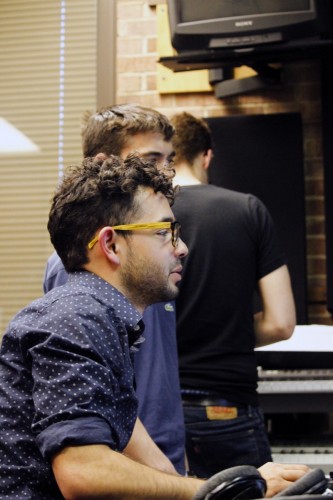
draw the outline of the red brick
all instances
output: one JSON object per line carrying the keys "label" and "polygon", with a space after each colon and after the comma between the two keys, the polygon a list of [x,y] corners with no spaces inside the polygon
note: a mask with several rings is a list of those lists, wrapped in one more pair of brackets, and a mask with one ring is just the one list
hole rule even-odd
{"label": "red brick", "polygon": [[306,176],[312,178],[310,177],[316,178],[323,179],[323,159],[315,159],[311,158],[313,159],[305,159],[304,164],[304,171]]}
{"label": "red brick", "polygon": [[304,137],[304,152],[306,157],[312,157],[317,158],[317,159],[322,157],[322,147],[321,140],[317,140],[319,139],[315,137],[307,138],[309,137]]}
{"label": "red brick", "polygon": [[306,211],[307,215],[311,216],[312,215],[318,215],[323,216],[324,214],[324,202],[323,197],[310,197],[306,199]]}
{"label": "red brick", "polygon": [[309,323],[316,324],[320,324],[333,325],[333,320],[332,316],[328,311],[325,305],[323,304],[318,305],[314,305],[310,304],[308,313],[309,319]]}
{"label": "red brick", "polygon": [[323,255],[323,257],[326,253],[326,241],[324,236],[320,236],[318,237],[308,237],[307,240],[306,244],[307,248],[307,253],[309,256],[314,255]]}
{"label": "red brick", "polygon": [[321,257],[316,257],[308,256],[307,261],[307,268],[308,274],[309,276],[314,275],[320,275],[325,276],[326,272],[326,262],[325,258]]}
{"label": "red brick", "polygon": [[118,23],[123,20],[134,19],[140,19],[143,15],[143,1],[135,2],[118,1],[117,4],[117,15]]}
{"label": "red brick", "polygon": [[325,302],[327,298],[326,293],[326,285],[321,285],[323,286],[308,286],[308,291],[307,296],[309,303],[313,302],[311,303]]}
{"label": "red brick", "polygon": [[156,22],[154,19],[148,20],[144,20],[140,19],[140,20],[135,19],[131,20],[125,19],[127,20],[118,20],[118,33],[119,37],[134,36],[138,35],[143,36],[151,35],[156,33]]}
{"label": "red brick", "polygon": [[321,179],[311,179],[311,178],[305,180],[305,191],[307,196],[323,196],[324,194],[324,189],[323,180]]}
{"label": "red brick", "polygon": [[[157,41],[156,37],[151,37],[146,39],[146,49],[147,53],[157,53]],[[156,58],[157,59],[158,59],[157,55]]]}
{"label": "red brick", "polygon": [[306,218],[307,234],[310,235],[317,235],[315,236],[324,235],[325,233],[325,221],[323,217],[314,217],[310,216]]}
{"label": "red brick", "polygon": [[139,73],[154,72],[156,67],[156,57],[152,56],[142,56],[140,57],[125,57],[117,59],[117,64],[118,74],[125,73],[133,73],[137,72]]}
{"label": "red brick", "polygon": [[117,42],[117,54],[118,58],[121,56],[136,55],[143,54],[143,52],[144,46],[142,37],[132,38],[129,37],[125,38],[119,38]]}
{"label": "red brick", "polygon": [[131,76],[121,75],[118,77],[118,81],[117,84],[119,89],[121,89],[122,93],[129,93],[138,92],[142,90],[142,77],[140,76],[135,75]]}

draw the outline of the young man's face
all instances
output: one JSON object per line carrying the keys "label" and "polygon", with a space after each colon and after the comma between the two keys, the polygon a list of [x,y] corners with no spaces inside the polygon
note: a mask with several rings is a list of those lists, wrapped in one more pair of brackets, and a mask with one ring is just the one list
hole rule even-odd
{"label": "young man's face", "polygon": [[[120,270],[120,274],[122,285],[126,292],[127,297],[138,307],[143,308],[155,302],[172,300],[178,295],[177,283],[180,281],[182,268],[181,259],[187,255],[188,249],[180,238],[175,248],[172,243],[170,229],[145,229],[133,231],[129,237],[123,239],[127,246],[126,259]],[[160,193],[156,193],[150,188],[140,189],[137,196],[142,209],[140,217],[132,222],[139,223],[173,221],[174,217],[166,197]]]}
{"label": "young man's face", "polygon": [[147,160],[152,160],[156,162],[157,167],[162,167],[171,162],[174,156],[174,152],[171,141],[166,141],[161,133],[155,132],[149,132],[145,133],[140,133],[129,137],[126,145],[121,152],[121,156],[124,160],[129,154],[134,153],[138,154]]}

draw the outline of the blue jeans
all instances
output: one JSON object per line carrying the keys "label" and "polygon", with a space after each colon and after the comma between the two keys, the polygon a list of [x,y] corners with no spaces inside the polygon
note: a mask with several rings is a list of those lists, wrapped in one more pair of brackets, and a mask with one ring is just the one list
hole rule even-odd
{"label": "blue jeans", "polygon": [[[186,451],[190,471],[200,478],[207,478],[224,469],[238,465],[251,465],[258,467],[269,461],[272,461],[270,447],[265,427],[264,419],[261,409],[255,406],[245,406],[237,408],[237,417],[228,419],[208,419],[206,406],[183,405],[186,429]],[[224,407],[220,407],[222,412]]]}

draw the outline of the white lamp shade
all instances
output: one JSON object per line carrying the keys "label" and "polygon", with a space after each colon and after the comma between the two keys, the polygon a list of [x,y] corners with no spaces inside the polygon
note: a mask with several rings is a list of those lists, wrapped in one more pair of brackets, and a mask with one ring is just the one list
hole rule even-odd
{"label": "white lamp shade", "polygon": [[30,153],[39,151],[39,147],[34,143],[20,131],[12,125],[6,120],[0,117],[0,154]]}

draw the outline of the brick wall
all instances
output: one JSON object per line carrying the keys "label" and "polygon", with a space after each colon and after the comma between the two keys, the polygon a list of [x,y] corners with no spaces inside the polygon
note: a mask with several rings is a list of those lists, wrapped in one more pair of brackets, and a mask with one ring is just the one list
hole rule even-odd
{"label": "brick wall", "polygon": [[156,7],[143,0],[118,0],[117,15],[117,102],[133,102],[155,108],[169,116],[177,112],[185,110],[197,116],[207,117],[240,114],[250,114],[292,112],[302,113],[303,127],[305,169],[306,210],[308,279],[308,305],[309,323],[328,324],[333,325],[333,320],[326,308],[326,285],[323,180],[323,164],[321,134],[320,68],[317,61],[296,62],[284,64],[283,71],[284,85],[250,93],[221,99],[216,99],[213,92],[172,94],[160,95],[157,89],[156,79],[158,54],[157,53],[157,34]]}

